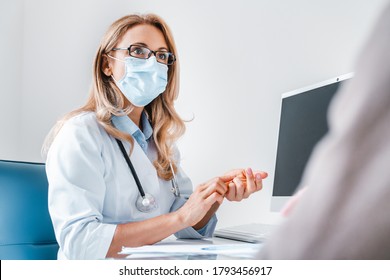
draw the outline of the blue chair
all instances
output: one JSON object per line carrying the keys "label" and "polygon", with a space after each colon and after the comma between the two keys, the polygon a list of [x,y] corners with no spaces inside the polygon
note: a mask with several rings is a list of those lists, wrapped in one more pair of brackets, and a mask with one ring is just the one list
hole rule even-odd
{"label": "blue chair", "polygon": [[45,165],[42,163],[36,163],[9,161],[0,160],[0,260],[11,259],[43,259],[48,260],[57,258],[58,246],[56,241],[52,224],[48,210],[48,183],[45,170]]}

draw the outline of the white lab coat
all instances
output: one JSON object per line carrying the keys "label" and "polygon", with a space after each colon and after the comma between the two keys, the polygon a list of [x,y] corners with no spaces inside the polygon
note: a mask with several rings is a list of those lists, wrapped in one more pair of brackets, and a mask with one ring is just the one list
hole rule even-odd
{"label": "white lab coat", "polygon": [[[46,168],[49,184],[49,210],[53,223],[55,234],[60,247],[58,255],[58,259],[101,259],[105,257],[113,237],[117,224],[138,221],[147,219],[177,210],[185,203],[185,199],[192,193],[192,183],[180,168],[179,161],[179,153],[176,148],[176,159],[179,168],[177,174],[178,183],[182,198],[175,198],[171,190],[171,181],[160,180],[149,157],[156,158],[157,154],[153,141],[149,142],[148,157],[135,140],[134,149],[130,157],[145,191],[153,195],[158,203],[158,208],[150,213],[144,213],[137,210],[135,205],[139,192],[134,179],[115,139],[106,133],[102,126],[98,124],[94,113],[83,113],[67,121],[59,132],[51,146],[47,156]],[[181,238],[202,238],[203,236],[192,228],[186,228],[175,235]],[[216,224],[215,215],[201,232],[207,236],[211,236]],[[130,148],[129,143],[123,142],[127,152]]]}

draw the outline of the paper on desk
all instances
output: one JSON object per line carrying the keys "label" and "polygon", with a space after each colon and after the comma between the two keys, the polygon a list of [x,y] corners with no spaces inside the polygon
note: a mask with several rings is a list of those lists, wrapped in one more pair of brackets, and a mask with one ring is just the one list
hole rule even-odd
{"label": "paper on desk", "polygon": [[127,254],[125,255],[134,254],[156,254],[160,255],[165,254],[174,255],[172,254],[189,255],[208,255],[213,254],[235,256],[245,256],[249,257],[253,255],[258,252],[261,247],[261,244],[244,243],[242,244],[224,244],[220,245],[212,244],[191,244],[170,242],[166,243],[165,242],[161,242],[154,245],[138,247],[134,248],[128,247],[123,247],[120,254]]}

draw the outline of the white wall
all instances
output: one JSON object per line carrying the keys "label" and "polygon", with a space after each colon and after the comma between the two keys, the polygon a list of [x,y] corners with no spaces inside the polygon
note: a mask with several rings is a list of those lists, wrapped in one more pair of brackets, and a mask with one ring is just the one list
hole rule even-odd
{"label": "white wall", "polygon": [[18,153],[20,148],[20,126],[21,120],[20,116],[21,112],[22,73],[23,33],[23,23],[24,19],[23,12],[23,0],[18,0],[10,1],[0,0],[0,79],[0,129],[1,133],[0,140],[0,159],[11,159],[18,157]]}
{"label": "white wall", "polygon": [[137,12],[154,12],[166,19],[174,33],[181,62],[181,94],[176,106],[185,119],[196,118],[188,124],[186,134],[179,143],[183,157],[183,167],[197,185],[232,168],[249,166],[270,172],[270,178],[266,180],[263,191],[240,203],[224,203],[219,212],[219,227],[252,221],[275,222],[278,217],[268,211],[271,193],[279,114],[280,95],[284,92],[324,80],[353,70],[353,62],[364,40],[385,0],[320,0],[316,1],[308,0],[250,0],[244,1],[214,0],[118,1],[100,0],[78,0],[58,1],[48,0],[12,1],[0,0],[1,38],[10,38],[1,44],[1,57],[5,60],[0,77],[2,82],[0,124],[3,133],[0,139],[0,158],[41,161],[40,148],[45,135],[60,116],[84,103],[90,83],[92,60],[100,39],[110,23],[122,15]]}

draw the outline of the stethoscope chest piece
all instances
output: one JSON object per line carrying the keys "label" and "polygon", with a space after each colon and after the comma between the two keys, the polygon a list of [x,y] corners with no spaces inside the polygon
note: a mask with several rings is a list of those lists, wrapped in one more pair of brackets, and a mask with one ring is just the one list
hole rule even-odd
{"label": "stethoscope chest piece", "polygon": [[146,192],[143,198],[140,194],[138,197],[136,203],[136,208],[141,212],[149,212],[157,208],[157,203],[155,199],[151,194],[147,193]]}

